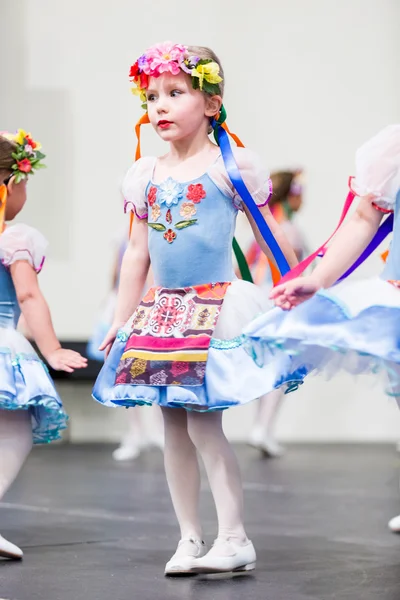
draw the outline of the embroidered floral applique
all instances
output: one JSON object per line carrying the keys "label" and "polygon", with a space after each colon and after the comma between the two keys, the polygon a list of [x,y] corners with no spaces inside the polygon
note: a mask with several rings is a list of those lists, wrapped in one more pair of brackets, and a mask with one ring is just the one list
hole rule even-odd
{"label": "embroidered floral applique", "polygon": [[[171,208],[179,203],[184,196],[184,186],[170,177],[157,188],[152,186],[148,193],[148,203],[152,207],[151,216],[152,222],[148,222],[148,226],[154,230],[162,233],[165,240],[170,244],[178,237],[176,232],[194,225],[198,222],[198,218],[193,218],[197,211],[195,204],[200,203],[202,199],[206,197],[206,193],[202,184],[190,184],[187,188],[186,198],[191,201],[183,202],[180,208],[179,213],[183,219],[173,224],[173,216]],[[159,205],[165,205],[167,209],[165,216],[166,225],[162,223],[157,223],[162,213],[162,206]],[[155,203],[157,199],[158,204]]]}
{"label": "embroidered floral applique", "polygon": [[149,191],[148,194],[148,203],[151,207],[155,204],[157,197],[157,188],[153,186],[152,186]]}
{"label": "embroidered floral applique", "polygon": [[206,196],[206,192],[202,184],[198,183],[199,184],[191,184],[188,186],[188,190],[186,196],[187,198],[196,204],[200,203]]}
{"label": "embroidered floral applique", "polygon": [[176,239],[177,235],[172,229],[168,229],[164,234],[164,240],[165,238],[167,242],[171,244]]}
{"label": "embroidered floral applique", "polygon": [[184,188],[183,185],[176,181],[171,178],[169,178],[161,184],[160,183],[158,194],[158,198],[160,205],[165,204],[169,208],[174,205],[177,205],[183,197]]}
{"label": "embroidered floral applique", "polygon": [[180,214],[183,218],[188,219],[192,217],[196,214],[197,210],[195,206],[192,202],[184,202],[181,206],[180,210]]}
{"label": "embroidered floral applique", "polygon": [[158,204],[154,204],[152,207],[151,216],[152,221],[156,222],[158,220],[161,215],[161,210],[159,205]]}

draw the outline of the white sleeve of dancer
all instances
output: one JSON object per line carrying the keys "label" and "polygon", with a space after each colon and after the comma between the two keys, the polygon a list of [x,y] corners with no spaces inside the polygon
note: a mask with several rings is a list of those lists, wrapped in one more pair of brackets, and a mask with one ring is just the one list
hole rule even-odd
{"label": "white sleeve of dancer", "polygon": [[379,209],[390,212],[394,210],[397,195],[400,189],[400,125],[390,125],[381,131],[357,150],[356,155],[356,175],[351,187],[360,196],[371,195],[374,206]]}
{"label": "white sleeve of dancer", "polygon": [[[242,178],[255,202],[259,206],[264,206],[268,201],[272,193],[272,184],[268,170],[259,156],[246,148],[236,147],[232,147],[233,153],[241,174]],[[208,174],[213,181],[217,186],[226,196],[230,197],[238,209],[242,209],[242,200],[231,182],[227,172],[221,155],[216,162],[209,168]]]}
{"label": "white sleeve of dancer", "polygon": [[134,163],[127,173],[122,184],[122,191],[124,198],[125,204],[124,208],[125,212],[134,212],[139,219],[146,219],[148,215],[147,193],[147,189],[151,181],[154,169],[156,158],[152,157],[143,157]]}
{"label": "white sleeve of dancer", "polygon": [[41,233],[32,227],[22,224],[17,224],[6,228],[6,229],[0,236],[0,260],[3,265],[8,267],[17,261],[26,261],[39,273],[43,265],[45,258],[45,253],[48,245],[47,241]]}

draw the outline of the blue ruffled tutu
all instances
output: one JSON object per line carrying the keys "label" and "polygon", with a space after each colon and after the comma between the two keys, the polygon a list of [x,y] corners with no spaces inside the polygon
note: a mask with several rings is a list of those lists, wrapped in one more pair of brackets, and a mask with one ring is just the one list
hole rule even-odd
{"label": "blue ruffled tutu", "polygon": [[389,383],[386,388],[387,394],[400,396],[400,290],[388,282],[375,278],[366,280],[340,284],[329,290],[318,293],[314,297],[288,312],[275,309],[253,321],[245,330],[247,348],[258,365],[269,364],[269,369],[274,369],[271,358],[287,357],[287,362],[278,361],[279,366],[272,375],[275,388],[290,384],[291,389],[302,382],[308,374],[324,373],[329,378],[341,370],[356,375],[367,373],[376,374],[382,372],[388,375]]}
{"label": "blue ruffled tutu", "polygon": [[32,417],[33,443],[47,443],[59,439],[61,435],[61,430],[65,429],[68,418],[45,365],[37,355],[27,340],[18,332],[11,328],[0,328],[0,410],[29,410]]}

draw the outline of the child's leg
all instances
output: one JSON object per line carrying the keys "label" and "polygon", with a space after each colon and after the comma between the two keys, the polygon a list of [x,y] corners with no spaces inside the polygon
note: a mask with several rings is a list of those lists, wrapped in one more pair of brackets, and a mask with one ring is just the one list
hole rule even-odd
{"label": "child's leg", "polygon": [[[6,410],[0,410],[0,501],[18,474],[28,455],[32,446],[32,433],[31,416],[29,411],[25,410],[10,411]],[[0,535],[0,556],[12,559],[21,559],[23,555],[21,549],[9,542]]]}
{"label": "child's leg", "polygon": [[187,414],[189,435],[200,454],[204,463],[216,507],[218,520],[218,537],[228,538],[233,537],[242,540],[247,540],[243,522],[243,494],[241,477],[237,460],[232,448],[223,432],[222,423],[222,412],[209,412],[203,413],[191,412]]}
{"label": "child's leg", "polygon": [[218,519],[218,536],[212,548],[205,556],[197,558],[192,564],[191,572],[200,573],[243,571],[254,570],[256,562],[256,554],[252,543],[247,537],[243,522],[243,495],[241,478],[237,461],[234,453],[222,429],[222,413],[194,413],[188,413],[188,430],[190,436],[200,453],[204,462],[216,507]]}
{"label": "child's leg", "polygon": [[165,441],[164,452],[164,458],[166,474],[172,501],[179,524],[181,533],[181,540],[175,553],[165,566],[165,574],[170,576],[191,573],[192,562],[205,554],[206,550],[205,545],[202,539],[202,534],[198,511],[199,507],[200,481],[200,473],[196,449],[188,435],[187,426],[187,415],[185,409],[165,408],[162,412],[164,420]]}
{"label": "child's leg", "polygon": [[187,425],[187,412],[183,409],[163,408],[165,442],[164,457],[166,476],[175,512],[179,523],[182,539],[196,538],[201,541],[202,533],[199,515],[200,473],[196,449],[188,434]]}
{"label": "child's leg", "polygon": [[25,461],[32,447],[32,429],[30,412],[26,410],[15,410],[17,411],[0,410],[0,501],[16,477]]}
{"label": "child's leg", "polygon": [[255,423],[252,431],[250,435],[249,443],[253,446],[261,450],[265,456],[274,457],[280,456],[283,451],[282,447],[276,442],[274,435],[274,430],[277,416],[283,401],[284,394],[281,389],[277,389],[259,398],[256,416]]}

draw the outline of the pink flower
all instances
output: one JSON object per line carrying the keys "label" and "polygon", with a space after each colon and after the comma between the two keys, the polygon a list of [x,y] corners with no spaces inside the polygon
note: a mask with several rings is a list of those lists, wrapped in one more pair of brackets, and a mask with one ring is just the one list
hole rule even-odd
{"label": "pink flower", "polygon": [[180,74],[181,68],[181,64],[183,63],[187,49],[185,46],[178,44],[174,44],[171,42],[166,42],[155,45],[145,52],[146,60],[143,65],[143,71],[150,76],[158,76],[165,72],[169,72],[174,75]]}

